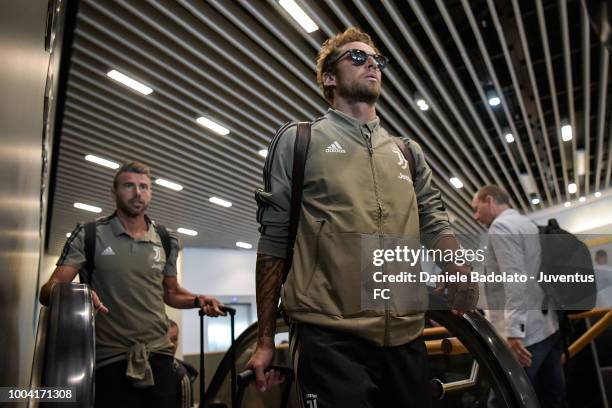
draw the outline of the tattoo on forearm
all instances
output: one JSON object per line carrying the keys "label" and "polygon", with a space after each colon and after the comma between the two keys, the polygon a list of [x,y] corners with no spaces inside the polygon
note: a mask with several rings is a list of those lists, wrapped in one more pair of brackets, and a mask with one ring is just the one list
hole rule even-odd
{"label": "tattoo on forearm", "polygon": [[258,255],[256,267],[256,295],[258,320],[259,338],[268,337],[274,337],[276,329],[276,316],[282,281],[284,270],[284,260],[266,255]]}

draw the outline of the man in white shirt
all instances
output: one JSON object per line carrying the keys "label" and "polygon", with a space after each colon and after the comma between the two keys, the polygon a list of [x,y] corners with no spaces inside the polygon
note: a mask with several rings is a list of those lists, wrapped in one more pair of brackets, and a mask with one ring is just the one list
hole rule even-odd
{"label": "man in white shirt", "polygon": [[485,289],[488,305],[487,316],[500,335],[505,338],[520,364],[524,367],[534,387],[543,407],[566,407],[565,384],[561,360],[563,349],[556,312],[549,310],[549,305],[544,304],[544,294],[537,281],[541,259],[541,250],[538,228],[533,222],[510,207],[508,194],[496,185],[488,185],[481,188],[475,195],[472,202],[475,219],[488,227],[488,236],[486,266],[486,273],[513,275],[523,275],[527,278],[525,283],[508,283],[486,284]]}

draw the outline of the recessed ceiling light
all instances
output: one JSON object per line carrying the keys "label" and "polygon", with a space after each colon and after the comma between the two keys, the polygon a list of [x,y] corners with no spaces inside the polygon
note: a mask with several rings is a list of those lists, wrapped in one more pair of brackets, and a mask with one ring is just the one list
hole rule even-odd
{"label": "recessed ceiling light", "polygon": [[116,70],[112,70],[107,73],[107,76],[124,85],[139,92],[144,95],[148,95],[152,93],[153,89],[120,72]]}
{"label": "recessed ceiling light", "polygon": [[180,227],[180,228],[177,229],[177,232],[185,235],[192,236],[197,236],[198,234],[198,232],[194,230],[189,229]]}
{"label": "recessed ceiling light", "polygon": [[263,157],[266,158],[268,154],[268,149],[262,149],[258,151],[258,154]]}
{"label": "recessed ceiling light", "polygon": [[235,246],[246,249],[251,249],[253,247],[252,244],[247,243],[238,241],[240,242],[236,242]]}
{"label": "recessed ceiling light", "polygon": [[584,202],[586,201],[586,197],[584,196],[582,196],[579,198],[579,202]]}
{"label": "recessed ceiling light", "polygon": [[117,163],[100,157],[93,155],[86,155],[85,160],[95,163],[102,166],[110,168],[115,170],[121,166]]}
{"label": "recessed ceiling light", "polygon": [[159,178],[155,180],[155,183],[164,187],[177,191],[181,191],[183,188],[183,186],[179,184],[163,179]]}
{"label": "recessed ceiling light", "polygon": [[575,194],[577,191],[577,187],[575,183],[570,183],[568,186],[568,192],[571,194]]}
{"label": "recessed ceiling light", "polygon": [[232,205],[232,203],[226,200],[216,197],[212,197],[208,200],[212,203],[225,207],[231,207]]}
{"label": "recessed ceiling light", "polygon": [[416,102],[417,105],[421,111],[427,111],[429,108],[429,106],[424,99],[418,99]]}
{"label": "recessed ceiling light", "polygon": [[495,96],[488,98],[488,104],[489,102],[490,106],[498,106],[501,102],[500,98],[496,96]]}
{"label": "recessed ceiling light", "polygon": [[571,206],[571,202],[569,201],[567,201],[564,203],[564,207],[569,207]]}
{"label": "recessed ceiling light", "polygon": [[513,135],[511,134],[513,133],[506,133],[504,136],[507,143],[513,143],[515,140]]}
{"label": "recessed ceiling light", "polygon": [[95,206],[82,203],[78,202],[77,202],[72,205],[76,208],[91,212],[98,213],[102,212],[102,208]]}
{"label": "recessed ceiling light", "polygon": [[538,205],[540,203],[540,199],[536,197],[534,197],[533,199],[532,197],[531,203],[534,205]]}
{"label": "recessed ceiling light", "polygon": [[573,134],[571,125],[565,125],[561,127],[561,131],[562,139],[564,142],[571,141],[573,137]]}
{"label": "recessed ceiling light", "polygon": [[196,121],[201,125],[221,135],[226,135],[230,133],[229,129],[228,129],[213,121],[203,116],[196,119]]}
{"label": "recessed ceiling light", "polygon": [[456,177],[451,177],[449,180],[452,185],[457,189],[459,189],[463,187],[464,186],[460,179]]}
{"label": "recessed ceiling light", "polygon": [[598,191],[594,193],[594,196],[597,198],[601,197],[602,193]]}
{"label": "recessed ceiling light", "polygon": [[294,0],[279,0],[279,5],[285,9],[291,16],[307,33],[311,33],[319,29],[319,28],[309,16],[305,13],[303,9],[296,4]]}

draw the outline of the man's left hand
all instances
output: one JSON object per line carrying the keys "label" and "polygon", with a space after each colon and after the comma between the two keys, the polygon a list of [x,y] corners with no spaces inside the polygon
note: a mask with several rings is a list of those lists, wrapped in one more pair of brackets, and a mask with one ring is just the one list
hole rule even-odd
{"label": "man's left hand", "polygon": [[200,300],[201,309],[204,313],[206,315],[210,317],[224,316],[227,314],[220,309],[223,305],[219,300],[213,297],[202,295],[197,295]]}

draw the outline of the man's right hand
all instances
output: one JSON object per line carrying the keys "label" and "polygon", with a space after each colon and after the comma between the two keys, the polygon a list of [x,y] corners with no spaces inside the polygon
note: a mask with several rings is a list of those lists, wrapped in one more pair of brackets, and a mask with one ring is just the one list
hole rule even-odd
{"label": "man's right hand", "polygon": [[92,300],[95,312],[98,313],[96,312],[108,313],[109,309],[102,303],[95,291],[92,290]]}
{"label": "man's right hand", "polygon": [[271,386],[281,383],[283,380],[279,373],[271,371],[264,373],[264,370],[270,366],[274,358],[275,352],[274,340],[269,338],[259,340],[254,353],[253,354],[247,364],[247,368],[251,369],[255,372],[256,380],[255,382],[257,389],[263,392]]}

